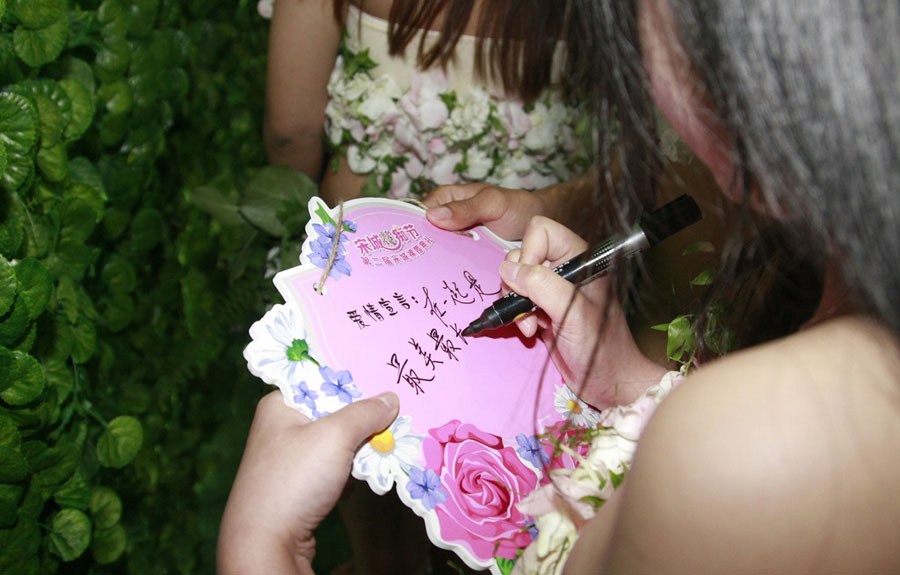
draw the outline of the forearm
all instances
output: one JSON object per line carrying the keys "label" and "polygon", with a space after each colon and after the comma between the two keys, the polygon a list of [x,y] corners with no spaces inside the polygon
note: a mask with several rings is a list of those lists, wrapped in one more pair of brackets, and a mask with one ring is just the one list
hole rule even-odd
{"label": "forearm", "polygon": [[322,175],[324,157],[323,130],[298,130],[291,132],[278,131],[267,121],[264,127],[264,143],[268,160],[271,165],[283,165],[305,174],[315,181],[319,181]]}
{"label": "forearm", "polygon": [[596,179],[596,170],[592,168],[576,179],[552,185],[533,192],[541,198],[545,210],[544,215],[565,225],[583,237],[589,236],[596,218],[591,217],[592,210],[590,210]]}

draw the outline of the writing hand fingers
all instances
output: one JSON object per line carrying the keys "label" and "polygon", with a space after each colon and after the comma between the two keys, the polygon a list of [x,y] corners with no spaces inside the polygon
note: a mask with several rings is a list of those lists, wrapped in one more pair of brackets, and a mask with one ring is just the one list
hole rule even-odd
{"label": "writing hand fingers", "polygon": [[553,266],[560,264],[585,251],[589,245],[582,238],[561,224],[541,216],[535,216],[529,223],[522,243],[520,261],[527,264],[540,264],[547,261]]}

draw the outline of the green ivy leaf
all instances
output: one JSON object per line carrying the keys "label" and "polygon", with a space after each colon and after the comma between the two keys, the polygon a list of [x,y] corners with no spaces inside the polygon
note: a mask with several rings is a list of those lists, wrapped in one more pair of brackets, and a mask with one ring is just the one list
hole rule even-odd
{"label": "green ivy leaf", "polygon": [[[96,90],[96,82],[93,71],[90,64],[79,58],[69,56],[64,60],[65,74],[64,80],[74,80],[84,87],[88,91],[93,101],[93,95]],[[71,98],[72,97],[65,85],[61,81],[61,84]]]}
{"label": "green ivy leaf", "polygon": [[18,506],[24,492],[24,487],[18,485],[4,484],[0,483],[0,528],[13,526],[18,518]]}
{"label": "green ivy leaf", "polygon": [[13,351],[12,384],[0,393],[0,397],[8,404],[14,406],[19,406],[27,404],[39,397],[43,391],[45,383],[42,367],[34,357],[20,351]]}
{"label": "green ivy leaf", "polygon": [[715,277],[716,270],[713,268],[706,268],[691,280],[691,285],[702,286],[710,285],[713,281]]}
{"label": "green ivy leaf", "polygon": [[21,95],[6,91],[0,93],[0,138],[5,144],[7,155],[7,167],[3,174],[2,184],[8,189],[14,190],[21,186],[28,178],[29,173],[33,170],[32,151],[37,141],[39,126],[37,109],[29,99]]}
{"label": "green ivy leaf", "polygon": [[131,111],[133,102],[133,96],[131,87],[126,80],[120,80],[118,81],[101,85],[97,94],[100,101],[109,113],[115,115],[123,116],[127,114]]}
{"label": "green ivy leaf", "polygon": [[73,508],[85,511],[89,509],[92,496],[91,490],[84,478],[81,472],[76,470],[56,491],[53,496],[54,500],[63,508]]}
{"label": "green ivy leaf", "polygon": [[694,347],[694,338],[690,320],[688,316],[683,315],[675,318],[668,324],[667,335],[667,356],[674,361],[680,361],[686,352],[689,355],[693,353]]}
{"label": "green ivy leaf", "polygon": [[[36,562],[36,555],[41,543],[41,533],[37,521],[33,519],[20,519],[11,530],[0,530],[0,548],[5,552],[0,555],[0,565],[6,568],[5,572],[18,575],[28,573],[24,569]],[[35,561],[27,561],[27,558],[33,558]]]}
{"label": "green ivy leaf", "polygon": [[78,304],[74,281],[69,275],[64,275],[60,277],[56,290],[56,300],[63,311],[69,323],[74,324],[78,318]]}
{"label": "green ivy leaf", "polygon": [[31,94],[31,99],[35,103],[38,113],[40,132],[40,144],[42,148],[52,147],[58,143],[61,139],[64,127],[63,113],[59,106],[48,97],[42,94]]}
{"label": "green ivy leaf", "polygon": [[46,215],[31,213],[24,227],[26,246],[24,256],[31,258],[41,258],[45,256],[51,247],[56,241],[57,228],[52,218]]}
{"label": "green ivy leaf", "polygon": [[6,146],[1,139],[0,142],[0,178],[5,171],[8,164],[8,158],[6,150]]}
{"label": "green ivy leaf", "polygon": [[97,13],[98,21],[103,24],[109,23],[117,19],[124,18],[125,14],[124,4],[120,0],[104,0],[98,8]]}
{"label": "green ivy leaf", "polygon": [[81,511],[74,509],[63,509],[53,516],[51,521],[50,544],[50,551],[58,556],[64,561],[72,561],[82,555],[89,545],[91,540],[91,528],[90,519]]}
{"label": "green ivy leaf", "polygon": [[714,253],[715,249],[714,245],[708,241],[698,241],[686,247],[682,252],[682,256],[686,256],[691,255],[695,253]]}
{"label": "green ivy leaf", "polygon": [[101,276],[102,280],[110,292],[117,294],[128,294],[135,290],[137,286],[137,278],[134,266],[124,257],[117,255],[112,255],[102,269]]}
{"label": "green ivy leaf", "polygon": [[102,223],[104,235],[107,240],[115,240],[121,236],[127,228],[131,220],[131,215],[129,211],[121,208],[110,208],[105,212]]}
{"label": "green ivy leaf", "polygon": [[66,8],[67,8],[65,0],[18,0],[15,5],[15,14],[21,24],[27,28],[32,29],[38,29],[46,27],[65,15]]}
{"label": "green ivy leaf", "polygon": [[120,332],[130,324],[135,312],[135,307],[132,297],[125,292],[120,294],[115,294],[107,300],[103,314],[104,324],[106,328],[113,332]]}
{"label": "green ivy leaf", "polygon": [[50,147],[41,147],[36,159],[37,166],[46,180],[52,182],[61,182],[68,176],[68,161],[66,147],[63,142],[58,142]]}
{"label": "green ivy leaf", "polygon": [[96,349],[96,328],[93,322],[84,318],[80,318],[71,328],[73,336],[72,358],[75,363],[80,364],[87,362],[93,356]]}
{"label": "green ivy leaf", "polygon": [[14,483],[22,480],[29,474],[30,469],[25,458],[19,451],[7,446],[0,446],[0,482],[7,483]]}
{"label": "green ivy leaf", "polygon": [[146,208],[139,211],[135,216],[130,225],[129,250],[140,253],[148,251],[157,245],[162,240],[165,227],[165,221],[159,211],[151,208]]}
{"label": "green ivy leaf", "polygon": [[44,373],[46,384],[56,390],[58,401],[62,404],[74,388],[74,377],[71,369],[64,360],[54,357],[44,358],[43,365]]}
{"label": "green ivy leaf", "polygon": [[119,522],[122,514],[122,505],[121,500],[116,492],[110,488],[101,486],[92,488],[90,503],[90,512],[93,519],[93,524],[96,529],[108,529]]}
{"label": "green ivy leaf", "polygon": [[49,499],[60,487],[66,481],[72,476],[78,465],[81,453],[71,444],[62,442],[47,450],[39,456],[43,461],[41,470],[35,460],[29,459],[33,472],[31,481],[32,487],[39,490],[43,499]]}
{"label": "green ivy leaf", "polygon": [[130,0],[128,8],[125,13],[125,18],[128,23],[129,37],[140,38],[147,36],[154,30],[154,26],[159,5],[159,0]]}
{"label": "green ivy leaf", "polygon": [[512,571],[515,565],[516,560],[509,559],[497,557],[496,556],[495,561],[502,575],[509,575]]}
{"label": "green ivy leaf", "polygon": [[[0,414],[0,446],[4,446],[9,447],[15,450],[18,450],[21,444],[21,435],[15,424],[8,418]],[[1,357],[4,351],[11,356],[11,353],[7,350],[0,348],[0,355]]]}
{"label": "green ivy leaf", "polygon": [[[55,252],[51,253],[47,260],[48,268],[53,276],[70,275],[76,279],[82,278],[87,268],[93,261],[96,253],[81,238],[62,233]],[[63,229],[63,232],[72,231]]]}
{"label": "green ivy leaf", "polygon": [[61,218],[60,222],[61,230],[61,239],[71,239],[80,242],[86,241],[91,234],[97,222],[97,210],[87,201],[75,195],[70,196],[66,195],[61,210]]}
{"label": "green ivy leaf", "polygon": [[129,416],[119,416],[111,421],[97,442],[97,453],[100,464],[107,467],[121,468],[130,463],[141,449],[143,438],[143,432],[141,424],[136,418]]}
{"label": "green ivy leaf", "polygon": [[94,538],[92,546],[93,556],[95,560],[98,564],[109,564],[114,562],[124,553],[127,543],[127,537],[124,529],[120,524],[116,524],[107,529],[97,530],[94,533]]}
{"label": "green ivy leaf", "polygon": [[11,308],[15,299],[17,288],[15,270],[4,257],[0,254],[0,316],[5,315]]}
{"label": "green ivy leaf", "polygon": [[13,35],[13,42],[16,53],[25,64],[33,68],[37,68],[54,61],[60,54],[66,43],[68,35],[68,19],[65,15],[48,26],[37,30],[31,30],[20,26],[15,29]]}
{"label": "green ivy leaf", "polygon": [[74,190],[75,185],[85,185],[93,191],[89,198],[80,193],[76,196],[82,198],[97,209],[102,210],[107,198],[107,196],[103,182],[102,177],[97,169],[96,165],[84,157],[81,156],[70,159],[69,166],[70,181]]}
{"label": "green ivy leaf", "polygon": [[68,142],[77,141],[87,130],[93,121],[95,110],[94,99],[89,89],[79,81],[72,78],[67,78],[60,81],[59,85],[64,89],[71,102],[71,119],[64,129],[63,135]]}
{"label": "green ivy leaf", "polygon": [[228,225],[241,225],[246,223],[240,214],[240,210],[236,201],[229,198],[216,188],[209,186],[200,186],[190,191],[188,199],[191,203],[195,205],[222,223]]}
{"label": "green ivy leaf", "polygon": [[28,307],[25,302],[23,294],[18,293],[15,299],[12,307],[8,313],[0,317],[0,346],[12,347],[19,342],[22,337],[28,332],[30,325],[30,321]]}
{"label": "green ivy leaf", "polygon": [[43,263],[33,258],[27,258],[16,262],[15,273],[31,319],[36,320],[45,310],[49,302],[52,291],[52,279],[49,271]]}
{"label": "green ivy leaf", "polygon": [[304,206],[316,192],[316,185],[307,177],[283,166],[271,166],[260,169],[249,182],[242,195],[240,211],[250,222],[272,235],[280,237],[285,235],[289,232],[277,215],[284,205],[296,205],[298,202]]}

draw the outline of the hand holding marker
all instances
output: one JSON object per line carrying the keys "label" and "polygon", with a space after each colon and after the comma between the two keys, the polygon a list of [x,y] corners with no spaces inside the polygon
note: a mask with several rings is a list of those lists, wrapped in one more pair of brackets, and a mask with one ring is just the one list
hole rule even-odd
{"label": "hand holding marker", "polygon": [[[657,243],[701,219],[702,214],[696,203],[690,196],[682,195],[673,201],[642,217],[638,224],[630,234],[610,238],[555,268],[554,272],[577,285],[584,284],[606,273],[614,260],[628,257]],[[520,316],[533,312],[537,308],[530,299],[511,292],[495,302],[488,308],[462,332],[462,336],[475,335],[486,330],[498,328],[510,323]]]}

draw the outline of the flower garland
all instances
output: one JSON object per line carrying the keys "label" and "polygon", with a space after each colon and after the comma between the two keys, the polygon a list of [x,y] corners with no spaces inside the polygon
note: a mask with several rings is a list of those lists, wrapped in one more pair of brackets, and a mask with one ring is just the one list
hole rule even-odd
{"label": "flower garland", "polygon": [[410,73],[410,88],[405,91],[388,75],[374,76],[371,71],[378,65],[368,57],[368,49],[354,54],[343,42],[328,84],[329,101],[326,108],[326,135],[334,156],[345,155],[352,172],[371,175],[366,191],[369,195],[387,195],[394,198],[419,197],[436,185],[483,182],[508,188],[533,190],[578,176],[590,166],[592,126],[583,106],[567,104],[558,91],[549,91],[532,104],[526,105],[516,99],[496,99],[477,86],[462,92],[450,89],[446,74],[440,69]]}
{"label": "flower garland", "polygon": [[630,404],[611,408],[601,412],[601,419],[595,428],[570,435],[566,441],[566,433],[554,430],[545,435],[555,445],[554,453],[574,458],[578,463],[572,468],[550,465],[550,480],[526,496],[517,506],[520,511],[533,517],[537,535],[518,558],[512,571],[516,575],[559,575],[578,536],[578,529],[594,515],[621,482],[630,465],[640,437],[656,408],[668,394],[684,378],[680,372],[672,371],[666,374],[659,383],[646,390],[642,396]]}

